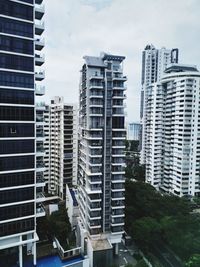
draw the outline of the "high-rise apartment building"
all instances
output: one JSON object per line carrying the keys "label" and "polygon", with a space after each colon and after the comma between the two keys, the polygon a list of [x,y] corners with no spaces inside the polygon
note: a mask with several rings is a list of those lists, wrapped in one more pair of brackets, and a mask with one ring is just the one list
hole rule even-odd
{"label": "high-rise apartment building", "polygon": [[199,162],[200,154],[200,129],[199,112],[200,90],[200,74],[195,66],[174,64],[165,70],[165,74],[160,81],[152,85],[149,89],[147,104],[147,122],[146,145],[147,149],[146,160],[146,181],[150,183],[155,187],[160,188],[166,192],[174,194],[178,196],[189,195],[199,195],[200,191],[200,176],[199,178],[200,168]]}
{"label": "high-rise apartment building", "polygon": [[127,128],[127,140],[130,140],[139,141],[140,134],[141,130],[141,126],[140,123],[136,123],[132,122],[134,123],[128,123]]}
{"label": "high-rise apartment building", "polygon": [[19,253],[19,266],[23,267],[23,252],[33,255],[33,261],[36,266],[36,242],[38,239],[36,232],[36,221],[37,209],[39,214],[42,210],[37,208],[36,203],[36,189],[37,185],[36,174],[36,145],[35,112],[35,94],[42,94],[39,85],[35,86],[37,82],[43,80],[44,76],[43,72],[39,71],[39,67],[44,63],[44,59],[40,52],[44,48],[44,43],[41,37],[45,27],[41,21],[44,14],[44,9],[42,5],[43,0],[22,0],[18,1],[2,0],[0,2],[0,249],[0,253],[9,253],[9,249],[16,249]]}
{"label": "high-rise apartment building", "polygon": [[[77,184],[77,142],[78,144],[77,135],[77,106],[74,104],[69,104],[65,103],[63,97],[55,97],[51,102],[49,109],[50,114],[49,119],[50,124],[49,127],[49,142],[50,152],[49,175],[49,181],[48,190],[50,194],[56,195],[63,199],[66,194],[66,184],[70,187]],[[46,111],[46,113],[46,119],[48,116]]]}
{"label": "high-rise apartment building", "polygon": [[[79,128],[78,169],[78,184],[79,196],[80,216],[79,227],[81,235],[81,243],[88,252],[91,262],[91,266],[107,266],[109,260],[112,255],[112,248],[117,254],[118,245],[121,241],[121,238],[124,231],[124,185],[125,179],[124,175],[125,145],[125,138],[126,134],[125,123],[124,106],[125,92],[126,88],[124,82],[128,79],[123,74],[123,62],[126,57],[102,53],[100,57],[85,56],[81,74],[79,105]],[[101,252],[106,254],[103,257]]]}
{"label": "high-rise apartment building", "polygon": [[178,63],[178,49],[167,49],[165,48],[157,49],[152,45],[147,45],[142,53],[142,68],[141,91],[141,98],[140,117],[141,123],[140,146],[141,153],[140,157],[141,164],[145,164],[146,160],[146,146],[145,148],[146,140],[146,102],[148,98],[148,90],[147,88],[152,84],[158,81],[162,78],[164,71],[169,64],[172,63]]}

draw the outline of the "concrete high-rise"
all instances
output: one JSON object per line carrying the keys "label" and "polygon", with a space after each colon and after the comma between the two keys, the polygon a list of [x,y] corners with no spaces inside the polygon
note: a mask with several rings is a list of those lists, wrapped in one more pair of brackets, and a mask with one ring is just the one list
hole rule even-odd
{"label": "concrete high-rise", "polygon": [[116,253],[124,231],[124,185],[125,179],[124,175],[125,145],[125,141],[126,131],[125,126],[124,103],[126,87],[124,83],[127,79],[123,74],[123,62],[126,57],[102,53],[100,57],[84,56],[84,64],[81,71],[81,78],[79,96],[79,137],[78,160],[78,181],[80,216],[79,227],[82,247],[88,251],[91,266],[107,266],[113,254],[112,249]]}
{"label": "concrete high-rise", "polygon": [[77,106],[74,104],[65,103],[64,98],[58,96],[51,100],[51,103],[48,108],[46,104],[46,110],[44,115],[46,121],[45,126],[46,139],[48,136],[48,141],[45,142],[46,157],[45,162],[47,168],[49,164],[49,172],[47,169],[46,178],[49,174],[48,185],[48,192],[61,198],[64,199],[66,194],[66,184],[70,187],[77,184],[77,142],[78,144],[77,135]]}
{"label": "concrete high-rise", "polygon": [[36,242],[38,239],[36,232],[36,218],[37,214],[41,214],[41,207],[37,208],[36,202],[41,201],[35,197],[37,184],[36,171],[37,166],[36,161],[35,106],[35,94],[42,95],[41,87],[36,83],[44,79],[44,73],[39,70],[40,66],[44,63],[44,58],[40,53],[44,46],[44,42],[41,36],[44,30],[44,26],[41,21],[44,14],[44,7],[41,5],[43,0],[27,0],[21,1],[1,0],[0,3],[0,76],[0,246],[1,254],[9,253],[9,249],[16,249],[19,253],[19,266],[23,267],[23,252],[33,255],[33,262],[36,266]]}
{"label": "concrete high-rise", "polygon": [[147,45],[142,53],[142,68],[141,91],[141,98],[140,115],[141,125],[140,144],[140,148],[141,152],[140,156],[140,160],[142,164],[145,164],[146,160],[146,146],[145,148],[146,140],[146,104],[148,97],[148,87],[152,84],[158,81],[162,78],[164,71],[170,63],[178,63],[178,49],[167,49],[165,48],[157,49],[152,45]]}
{"label": "concrete high-rise", "polygon": [[200,154],[199,101],[200,103],[200,74],[196,67],[188,65],[173,64],[166,69],[162,79],[148,88],[148,97],[146,107],[146,123],[147,127],[146,134],[146,181],[159,189],[161,189],[165,192],[174,194],[178,196],[189,195],[195,196],[200,194],[200,180],[199,176],[200,168],[199,162]]}

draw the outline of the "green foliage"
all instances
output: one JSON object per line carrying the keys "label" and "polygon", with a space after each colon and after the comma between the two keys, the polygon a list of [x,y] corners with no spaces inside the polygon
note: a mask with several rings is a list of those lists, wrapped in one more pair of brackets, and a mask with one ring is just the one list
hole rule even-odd
{"label": "green foliage", "polygon": [[140,262],[139,260],[135,266],[136,267],[148,267],[148,266],[145,262],[144,260],[140,260]]}
{"label": "green foliage", "polygon": [[200,253],[200,215],[190,213],[190,202],[184,198],[180,198],[175,196],[163,195],[156,191],[151,185],[140,182],[132,182],[127,180],[125,185],[126,191],[125,199],[126,203],[125,214],[125,223],[127,231],[142,249],[148,249],[153,244],[157,244],[161,241],[166,243],[172,250],[184,260],[188,260],[191,255]]}
{"label": "green foliage", "polygon": [[61,244],[65,249],[69,247],[67,244],[69,243],[69,239],[73,238],[72,237],[72,235],[71,226],[68,217],[67,211],[64,205],[60,205],[59,208],[59,210],[54,212],[49,216],[48,217],[48,226],[50,235],[52,238],[55,237],[58,239]]}
{"label": "green foliage", "polygon": [[195,254],[191,256],[188,261],[185,265],[185,267],[199,267],[200,265],[200,254]]}

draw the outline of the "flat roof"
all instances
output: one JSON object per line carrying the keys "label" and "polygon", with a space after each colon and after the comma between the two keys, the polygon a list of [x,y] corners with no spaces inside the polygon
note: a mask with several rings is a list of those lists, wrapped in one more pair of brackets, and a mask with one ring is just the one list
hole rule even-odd
{"label": "flat roof", "polygon": [[109,239],[100,239],[96,240],[91,240],[91,243],[94,251],[106,250],[107,249],[112,249],[112,246],[108,240]]}

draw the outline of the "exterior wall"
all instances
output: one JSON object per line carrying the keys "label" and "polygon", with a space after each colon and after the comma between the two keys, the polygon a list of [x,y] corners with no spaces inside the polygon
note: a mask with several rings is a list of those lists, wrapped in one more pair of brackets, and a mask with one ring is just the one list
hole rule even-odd
{"label": "exterior wall", "polygon": [[55,97],[51,102],[49,109],[49,137],[49,145],[50,149],[49,154],[49,185],[48,190],[49,192],[62,198],[65,198],[66,190],[66,186],[67,184],[70,188],[72,185],[76,185],[77,165],[77,109],[76,105],[72,104],[68,104],[64,103],[64,99],[61,97]]}
{"label": "exterior wall", "polygon": [[133,140],[137,141],[138,140],[139,142],[140,130],[141,126],[140,123],[129,123],[127,129],[128,127],[127,132],[127,139],[129,140]]}
{"label": "exterior wall", "polygon": [[148,100],[148,95],[147,88],[152,84],[158,81],[162,78],[164,71],[169,64],[172,63],[178,63],[178,49],[174,49],[170,50],[165,48],[157,49],[152,45],[147,45],[145,49],[142,53],[142,70],[141,93],[141,104],[140,115],[141,125],[140,144],[141,156],[140,160],[142,164],[146,164],[146,156],[147,150],[145,146],[146,142],[146,123],[147,117],[146,119],[147,113],[146,108]]}
{"label": "exterior wall", "polygon": [[149,94],[147,106],[148,113],[147,122],[147,146],[148,150],[146,164],[146,181],[150,183],[157,188],[160,188],[166,192],[174,194],[178,196],[189,195],[199,195],[199,168],[198,159],[200,155],[199,146],[198,114],[199,92],[200,88],[199,79],[199,72],[195,71],[191,72],[186,70],[182,72],[174,72],[167,74],[156,84],[149,87]]}
{"label": "exterior wall", "polygon": [[126,132],[124,118],[124,103],[125,96],[124,92],[126,88],[124,84],[126,78],[123,74],[123,68],[122,63],[125,57],[104,54],[99,57],[84,57],[85,63],[82,68],[81,75],[79,106],[79,136],[78,159],[78,182],[80,214],[82,233],[92,239],[109,239],[111,243],[120,242],[123,231],[124,221],[124,160],[125,138]]}
{"label": "exterior wall", "polygon": [[35,105],[35,95],[42,95],[43,88],[38,83],[44,79],[44,74],[37,74],[44,62],[44,58],[40,51],[43,49],[44,45],[41,36],[44,30],[44,26],[38,29],[38,21],[41,21],[44,14],[44,8],[40,5],[35,5],[35,1],[25,2],[17,2],[6,0],[2,0],[0,9],[1,33],[1,40],[0,49],[1,51],[0,76],[0,178],[1,183],[0,190],[0,197],[1,201],[0,206],[0,250],[19,246],[19,261],[20,267],[22,266],[22,245],[27,247],[27,251],[31,251],[34,256],[34,265],[36,265],[36,240],[38,240],[36,232],[36,217],[41,216],[42,212],[38,208],[40,199],[37,198],[37,194],[38,188],[42,188],[43,184],[38,181],[38,165],[38,157],[37,153],[38,143],[43,141],[36,140],[37,128],[35,124],[37,120]]}

